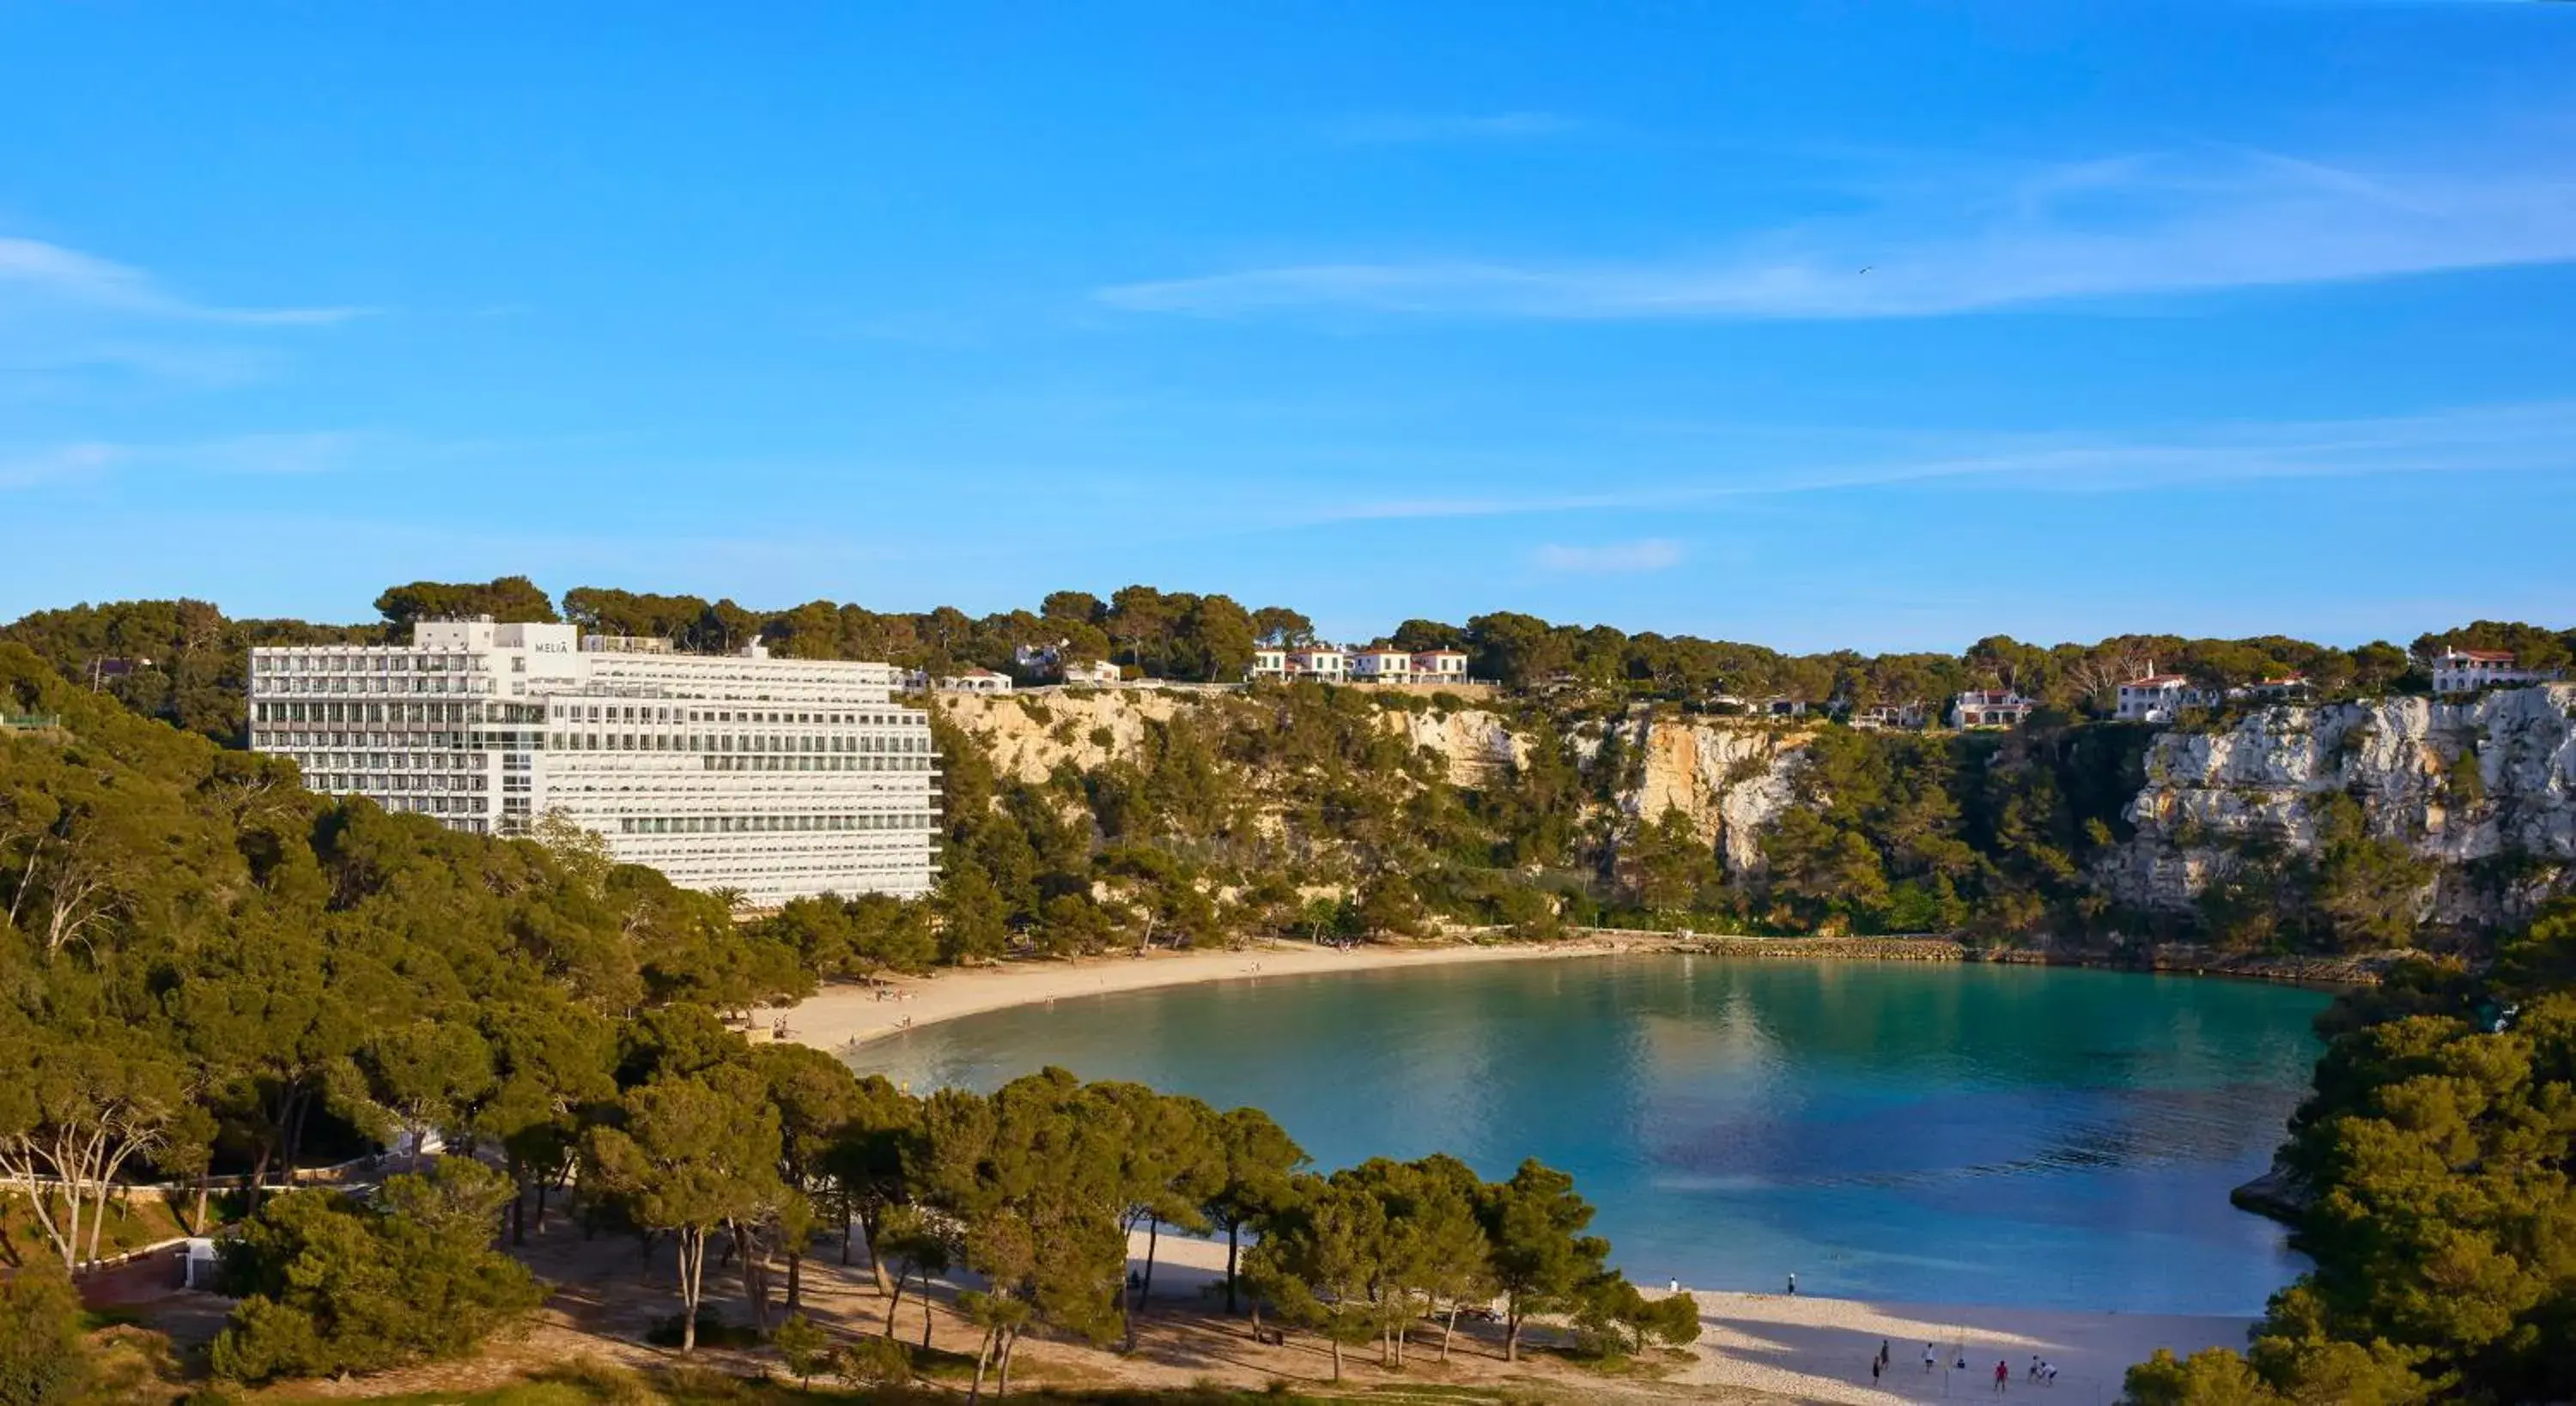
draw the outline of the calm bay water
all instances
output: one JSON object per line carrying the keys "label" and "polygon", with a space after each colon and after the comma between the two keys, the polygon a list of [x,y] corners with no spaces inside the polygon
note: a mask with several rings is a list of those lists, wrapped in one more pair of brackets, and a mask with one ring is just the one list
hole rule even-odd
{"label": "calm bay water", "polygon": [[2327,996],[2286,986],[2063,969],[1915,964],[1763,962],[1645,956],[1282,976],[1062,1001],[937,1024],[865,1047],[854,1063],[911,1087],[990,1087],[1048,1064],[1270,1111],[1323,1167],[1447,1150],[1494,1177],[1531,1155],[1574,1172],[1622,1266],[1643,1281],[1775,1291],[1794,1270],[1802,1292],[1854,1297],[2194,1313],[2250,1313],[2303,1266],[2276,1225],[2230,1207],[2228,1189],[2265,1168],[2318,1052],[2308,1024]]}

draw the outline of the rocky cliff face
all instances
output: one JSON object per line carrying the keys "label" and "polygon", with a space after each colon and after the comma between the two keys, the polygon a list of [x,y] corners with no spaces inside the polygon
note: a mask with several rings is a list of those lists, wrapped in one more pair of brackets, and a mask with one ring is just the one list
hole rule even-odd
{"label": "rocky cliff face", "polygon": [[1644,761],[1634,786],[1626,790],[1621,806],[1630,814],[1650,822],[1675,807],[1690,817],[1701,836],[1717,847],[1730,873],[1741,874],[1761,868],[1760,834],[1793,800],[1792,786],[1806,734],[1753,725],[1640,720],[1630,725],[1631,736]]}
{"label": "rocky cliff face", "polygon": [[[1575,737],[1578,759],[1586,766],[1607,765],[1612,751],[1623,760],[1617,806],[1628,815],[1652,821],[1677,806],[1738,874],[1760,867],[1759,833],[1792,801],[1791,787],[1805,735],[1756,724],[1660,721],[1641,715],[1617,724],[1620,746],[1605,753],[1601,734]],[[1045,781],[1060,765],[1091,769],[1133,752],[1148,725],[1209,701],[1197,695],[1127,689],[1024,695],[943,697],[937,702],[944,715],[988,748],[998,774],[1032,784]],[[1451,783],[1473,788],[1527,759],[1530,742],[1502,714],[1479,708],[1427,712],[1391,707],[1379,714],[1379,725],[1414,747],[1439,755]]]}
{"label": "rocky cliff face", "polygon": [[1166,721],[1192,700],[1159,690],[1070,690],[1040,697],[1016,696],[942,695],[934,703],[943,716],[987,747],[998,775],[1029,784],[1043,783],[1066,762],[1085,772],[1134,751],[1149,721]]}
{"label": "rocky cliff face", "polygon": [[2248,841],[2269,841],[2301,854],[2317,847],[2320,804],[2337,793],[2357,800],[2369,833],[2398,839],[2442,868],[2420,898],[2423,919],[2447,926],[2511,921],[2567,883],[2576,857],[2576,686],[2553,685],[2495,692],[2455,704],[2408,697],[2345,705],[2269,708],[2215,734],[2172,730],[2158,737],[2147,757],[2147,783],[2126,811],[2138,834],[2103,863],[2096,876],[2112,896],[2144,908],[2186,909],[2209,882],[2227,873]]}
{"label": "rocky cliff face", "polygon": [[1527,759],[1529,740],[1513,732],[1501,716],[1478,708],[1440,714],[1392,709],[1380,715],[1381,724],[1403,737],[1416,749],[1428,749],[1442,756],[1451,784],[1471,787],[1485,784],[1495,773],[1505,772]]}

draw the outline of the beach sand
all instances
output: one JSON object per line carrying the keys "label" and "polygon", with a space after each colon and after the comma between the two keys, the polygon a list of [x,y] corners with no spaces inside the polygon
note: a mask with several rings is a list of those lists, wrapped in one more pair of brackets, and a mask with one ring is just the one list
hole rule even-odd
{"label": "beach sand", "polygon": [[[1703,1328],[1695,1365],[1674,1380],[1745,1387],[1825,1402],[1880,1403],[1996,1398],[1992,1370],[2000,1359],[2010,1371],[2004,1398],[2082,1406],[2108,1406],[2119,1399],[2124,1370],[2164,1346],[2184,1355],[2211,1346],[2243,1347],[2253,1319],[2242,1317],[2114,1313],[2001,1307],[1883,1303],[1771,1294],[1698,1292]],[[2054,1386],[2029,1382],[2026,1374],[2034,1354],[2059,1368]],[[1883,1340],[1892,1355],[1888,1372],[1874,1388],[1868,1366]],[[1927,1373],[1923,1362],[1926,1342],[1935,1345],[1936,1367]]]}
{"label": "beach sand", "polygon": [[1596,940],[1575,940],[1556,943],[1482,946],[1465,943],[1407,945],[1366,944],[1348,951],[1297,942],[1255,944],[1236,950],[1106,956],[1062,961],[1023,960],[914,978],[897,977],[882,986],[836,985],[785,1011],[757,1013],[754,1024],[765,1030],[774,1017],[784,1016],[791,1040],[828,1051],[956,1017],[1069,998],[1207,982],[1336,971],[1373,970],[1439,964],[1573,958],[1644,949],[1638,944]]}
{"label": "beach sand", "polygon": [[[2006,1400],[2085,1406],[2110,1406],[2118,1400],[2124,1370],[2165,1346],[2182,1355],[2210,1346],[2244,1347],[2252,1318],[1866,1302],[1809,1296],[1697,1291],[1703,1326],[1692,1365],[1666,1379],[1679,1384],[1750,1390],[1803,1400],[1876,1406],[1898,1403],[1995,1398],[1992,1371],[1998,1359],[2010,1364]],[[1224,1244],[1166,1233],[1156,1246],[1155,1299],[1195,1299],[1222,1276]],[[2054,1385],[2031,1383],[2025,1375],[2034,1354],[2060,1369]],[[1891,1351],[1890,1369],[1873,1389],[1868,1365],[1883,1340]],[[1147,1244],[1142,1232],[1131,1238],[1131,1262],[1141,1269]],[[1935,1343],[1938,1366],[1927,1374],[1923,1365],[1925,1343]],[[1663,1297],[1662,1285],[1641,1285],[1651,1297]],[[1954,1368],[1964,1354],[1968,1370]]]}

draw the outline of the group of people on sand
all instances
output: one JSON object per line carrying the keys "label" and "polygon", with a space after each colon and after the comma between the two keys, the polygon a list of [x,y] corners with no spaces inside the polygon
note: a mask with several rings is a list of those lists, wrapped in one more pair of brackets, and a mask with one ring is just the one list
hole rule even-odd
{"label": "group of people on sand", "polygon": [[[2058,1374],[2058,1367],[2034,1354],[2024,1379],[2035,1384],[2054,1385]],[[1872,1383],[1875,1387],[1891,1369],[1891,1346],[1884,1338],[1870,1365]],[[1998,1358],[1993,1371],[1994,1392],[2001,1393],[2008,1391],[2010,1370],[2007,1359]],[[1941,1360],[1935,1343],[1926,1342],[1923,1352],[1924,1371],[1927,1375],[1933,1372]],[[1956,1356],[1954,1370],[1967,1371],[1969,1362],[1962,1348]]]}

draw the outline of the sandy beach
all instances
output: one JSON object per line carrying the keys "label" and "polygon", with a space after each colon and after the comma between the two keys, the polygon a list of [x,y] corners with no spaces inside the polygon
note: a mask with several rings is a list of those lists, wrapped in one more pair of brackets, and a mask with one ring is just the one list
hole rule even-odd
{"label": "sandy beach", "polygon": [[1189,984],[1332,971],[1374,970],[1439,964],[1575,958],[1646,949],[1640,944],[1595,939],[1545,944],[1480,945],[1456,943],[1397,946],[1367,943],[1350,951],[1292,941],[1249,945],[1243,949],[1108,956],[1059,961],[1020,961],[918,977],[897,977],[880,986],[834,985],[786,1011],[759,1013],[755,1023],[765,1028],[776,1015],[785,1017],[790,1040],[829,1050],[958,1017],[1062,999]]}
{"label": "sandy beach", "polygon": [[[1868,1302],[1807,1296],[1704,1291],[1692,1294],[1701,1307],[1702,1337],[1693,1349],[1694,1363],[1668,1380],[1684,1384],[1765,1392],[1801,1400],[1873,1406],[1957,1399],[1994,1399],[1993,1368],[1999,1359],[2010,1366],[2006,1399],[2093,1406],[2116,1403],[2125,1369],[2165,1346],[2183,1355],[2210,1346],[2244,1347],[2251,1318]],[[1224,1246],[1216,1242],[1166,1234],[1156,1250],[1155,1298],[1192,1299],[1223,1274]],[[2053,1386],[2026,1379],[2033,1355],[2059,1368]],[[1874,1388],[1868,1366],[1883,1341],[1890,1350],[1891,1366]],[[1131,1242],[1132,1259],[1141,1267],[1146,1242],[1140,1233]],[[1923,1367],[1926,1343],[1935,1347],[1933,1370]],[[1654,1298],[1666,1292],[1659,1284],[1642,1286]]]}

